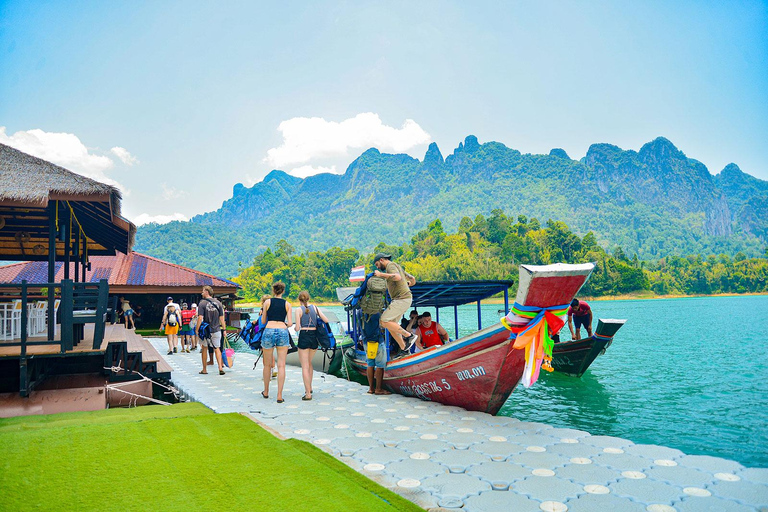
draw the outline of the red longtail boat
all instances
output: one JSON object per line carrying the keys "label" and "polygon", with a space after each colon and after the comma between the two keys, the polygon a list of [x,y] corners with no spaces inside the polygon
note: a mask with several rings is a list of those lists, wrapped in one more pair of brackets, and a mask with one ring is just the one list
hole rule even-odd
{"label": "red longtail boat", "polygon": [[[453,308],[454,325],[458,335],[458,306],[477,302],[478,312],[478,331],[438,347],[432,347],[408,356],[389,361],[384,372],[384,387],[393,392],[495,415],[521,380],[525,364],[525,351],[513,348],[514,339],[501,323],[483,329],[481,324],[480,305],[482,300],[503,292],[505,300],[505,311],[509,311],[507,292],[513,281],[462,281],[458,282],[420,282],[411,288],[414,308],[435,307],[438,323],[440,308]],[[521,265],[516,304],[528,307],[547,308],[568,304],[584,284],[594,268],[594,263],[582,264],[556,264],[543,266]],[[356,345],[344,353],[351,367],[365,376],[367,363],[361,335],[362,323],[360,311],[355,310],[350,296],[346,302],[349,315],[349,331]],[[529,322],[528,318],[514,317],[512,325],[522,326]]]}

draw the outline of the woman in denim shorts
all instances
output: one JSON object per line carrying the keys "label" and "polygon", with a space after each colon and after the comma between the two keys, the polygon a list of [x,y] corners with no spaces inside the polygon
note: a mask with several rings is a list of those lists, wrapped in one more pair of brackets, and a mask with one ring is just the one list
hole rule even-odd
{"label": "woman in denim shorts", "polygon": [[269,387],[274,357],[274,349],[277,349],[278,384],[277,399],[278,404],[284,402],[282,395],[285,379],[285,368],[286,358],[290,345],[290,337],[288,329],[292,324],[291,305],[281,297],[285,291],[285,285],[281,282],[277,282],[272,285],[273,297],[263,303],[262,323],[266,323],[261,342],[264,360],[263,376],[264,384],[263,398],[269,398]]}

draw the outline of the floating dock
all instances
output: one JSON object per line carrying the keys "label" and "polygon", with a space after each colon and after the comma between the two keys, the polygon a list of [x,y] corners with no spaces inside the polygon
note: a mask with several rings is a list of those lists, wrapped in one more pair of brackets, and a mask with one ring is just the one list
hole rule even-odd
{"label": "floating dock", "polygon": [[[587,432],[481,413],[398,395],[378,396],[368,394],[364,385],[315,372],[313,401],[302,401],[303,386],[300,368],[288,366],[283,405],[276,403],[276,379],[271,382],[269,399],[262,398],[262,362],[254,371],[255,353],[237,353],[234,367],[221,377],[213,366],[207,375],[200,375],[201,355],[197,353],[163,356],[172,368],[173,382],[190,400],[199,401],[218,413],[243,412],[281,437],[304,439],[336,456],[339,460],[425,509],[441,510],[541,512],[609,512],[768,511],[768,468],[745,468],[737,462],[709,456],[686,455],[679,450],[655,445],[641,445],[622,438],[592,435]],[[157,338],[151,341],[161,354],[167,342]]]}

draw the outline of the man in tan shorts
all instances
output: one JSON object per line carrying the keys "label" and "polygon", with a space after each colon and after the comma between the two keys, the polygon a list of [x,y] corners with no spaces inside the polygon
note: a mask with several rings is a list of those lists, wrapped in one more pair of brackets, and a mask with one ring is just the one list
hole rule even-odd
{"label": "man in tan shorts", "polygon": [[401,266],[391,260],[391,254],[377,253],[373,263],[376,268],[374,276],[387,279],[387,286],[391,301],[380,317],[380,325],[388,330],[391,336],[401,349],[393,358],[409,355],[409,351],[415,340],[415,335],[406,331],[400,326],[399,321],[411,306],[412,296],[409,286],[413,286],[416,282],[414,277],[403,270]]}

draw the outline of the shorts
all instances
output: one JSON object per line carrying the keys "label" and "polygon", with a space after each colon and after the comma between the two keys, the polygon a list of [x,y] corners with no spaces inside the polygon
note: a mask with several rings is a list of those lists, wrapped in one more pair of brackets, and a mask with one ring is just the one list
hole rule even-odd
{"label": "shorts", "polygon": [[202,340],[202,345],[211,348],[220,348],[221,344],[222,332],[218,330],[218,332],[211,333],[211,339]]}
{"label": "shorts", "polygon": [[398,299],[392,300],[388,306],[381,315],[381,322],[398,322],[402,316],[406,313],[411,306],[412,298],[408,298],[406,299]]}
{"label": "shorts", "polygon": [[290,347],[290,336],[287,329],[265,328],[262,338],[261,343],[263,349],[271,349],[277,347]]}
{"label": "shorts", "polygon": [[165,328],[165,334],[168,335],[175,335],[177,334],[179,330],[179,326],[178,325],[174,326],[166,325]]}
{"label": "shorts", "polygon": [[378,343],[378,347],[375,359],[367,359],[367,367],[371,368],[380,369],[385,369],[387,362],[387,352],[385,343]]}
{"label": "shorts", "polygon": [[125,317],[126,316],[133,316],[133,310],[131,309],[129,309],[124,312]]}
{"label": "shorts", "polygon": [[193,329],[188,325],[183,325],[179,333],[181,335],[189,336],[194,334]]}
{"label": "shorts", "polygon": [[591,324],[590,319],[588,315],[583,316],[579,316],[573,315],[573,320],[574,326],[577,330],[583,326],[591,330]]}
{"label": "shorts", "polygon": [[298,343],[297,345],[299,349],[308,349],[317,350],[319,346],[317,338],[317,330],[300,330],[298,337]]}

